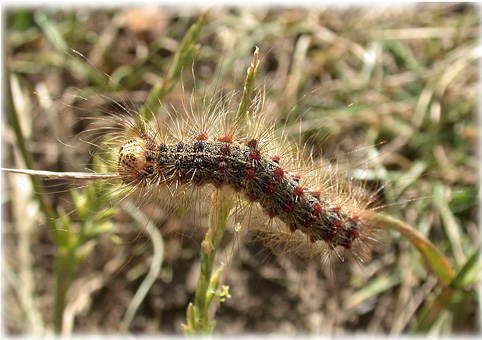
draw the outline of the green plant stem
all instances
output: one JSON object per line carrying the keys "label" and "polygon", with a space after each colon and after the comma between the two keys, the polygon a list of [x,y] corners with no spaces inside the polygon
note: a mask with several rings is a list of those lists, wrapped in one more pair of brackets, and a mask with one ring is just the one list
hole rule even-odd
{"label": "green plant stem", "polygon": [[212,301],[212,297],[218,287],[220,271],[217,271],[213,277],[212,273],[216,254],[225,231],[227,222],[234,204],[232,195],[227,195],[222,191],[214,191],[212,198],[212,205],[209,216],[209,229],[201,246],[201,257],[200,262],[201,268],[196,291],[194,304],[189,304],[187,313],[188,325],[183,327],[185,335],[207,335],[211,334],[214,328],[214,321],[210,322],[209,317],[209,309]]}
{"label": "green plant stem", "polygon": [[226,228],[227,221],[233,207],[233,201],[221,192],[216,190],[213,195],[213,200],[214,204],[209,217],[210,227],[202,244],[201,255],[201,269],[200,278],[195,299],[195,305],[199,308],[200,316],[200,330],[203,334],[209,327],[209,315],[208,310],[210,306],[207,302],[207,296],[208,296],[215,257]]}
{"label": "green plant stem", "polygon": [[[183,325],[183,330],[186,335],[208,335],[212,333],[215,325],[215,321],[210,322],[209,317],[209,309],[213,300],[219,285],[219,278],[221,274],[223,265],[212,275],[216,253],[226,228],[226,224],[234,204],[234,200],[233,196],[228,194],[224,191],[219,190],[213,193],[211,201],[211,208],[209,216],[209,229],[202,243],[201,256],[201,269],[195,296],[195,303],[189,305],[187,311],[187,326]],[[251,65],[248,69],[243,94],[235,116],[235,124],[240,128],[245,126],[249,113],[248,109],[251,98],[253,92],[256,75],[259,64],[259,49],[256,47]]]}

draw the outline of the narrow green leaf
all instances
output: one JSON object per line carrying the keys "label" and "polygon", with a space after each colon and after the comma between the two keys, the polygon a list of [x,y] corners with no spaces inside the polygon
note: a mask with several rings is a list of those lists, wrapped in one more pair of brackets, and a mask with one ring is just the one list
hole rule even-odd
{"label": "narrow green leaf", "polygon": [[149,94],[145,105],[140,108],[139,112],[142,117],[148,118],[151,113],[155,113],[160,107],[163,100],[173,89],[180,77],[183,70],[187,68],[194,60],[197,49],[195,47],[200,33],[209,10],[207,8],[201,15],[196,22],[189,28],[179,46],[174,56],[168,71],[164,77],[162,84],[153,86]]}
{"label": "narrow green leaf", "polygon": [[256,47],[253,56],[253,60],[250,66],[247,71],[247,75],[244,86],[243,95],[238,107],[235,117],[234,121],[234,125],[242,128],[247,120],[248,108],[251,100],[251,96],[253,92],[257,72],[260,64],[259,57],[259,49],[260,48]]}
{"label": "narrow green leaf", "polygon": [[427,333],[431,329],[438,319],[441,313],[452,300],[453,294],[458,290],[464,289],[468,285],[475,284],[480,281],[480,246],[458,271],[451,283],[449,287],[443,287],[432,302],[426,304],[421,313],[414,331],[416,333]]}
{"label": "narrow green leaf", "polygon": [[416,229],[395,218],[384,214],[379,213],[374,216],[373,221],[374,224],[382,228],[390,229],[398,232],[412,243],[419,251],[423,256],[429,266],[438,277],[441,283],[447,286],[451,283],[454,276],[454,270],[452,266],[443,254],[435,245]]}

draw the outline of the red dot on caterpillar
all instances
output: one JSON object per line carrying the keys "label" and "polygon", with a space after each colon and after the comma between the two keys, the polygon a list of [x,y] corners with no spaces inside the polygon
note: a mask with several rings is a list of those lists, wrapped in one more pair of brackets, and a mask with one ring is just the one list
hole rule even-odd
{"label": "red dot on caterpillar", "polygon": [[200,132],[196,138],[196,140],[201,141],[208,140],[209,137],[206,131],[201,131],[203,132]]}
{"label": "red dot on caterpillar", "polygon": [[302,222],[303,227],[307,228],[311,228],[313,224],[314,221],[311,219],[307,219]]}
{"label": "red dot on caterpillar", "polygon": [[274,171],[274,177],[278,179],[282,179],[284,174],[283,168],[282,170],[280,167],[277,167]]}
{"label": "red dot on caterpillar", "polygon": [[294,190],[294,195],[300,198],[301,197],[303,196],[304,192],[303,188],[299,187],[296,187]]}
{"label": "red dot on caterpillar", "polygon": [[254,161],[259,161],[260,157],[258,152],[256,151],[252,151],[251,153],[250,151],[249,158]]}
{"label": "red dot on caterpillar", "polygon": [[255,176],[255,171],[252,169],[250,168],[245,171],[245,178],[249,180],[253,179]]}
{"label": "red dot on caterpillar", "polygon": [[219,170],[225,172],[228,168],[228,164],[224,161],[220,161],[218,165]]}
{"label": "red dot on caterpillar", "polygon": [[227,154],[229,154],[231,150],[231,146],[228,144],[223,144],[221,148],[221,152],[226,155]]}
{"label": "red dot on caterpillar", "polygon": [[275,162],[278,163],[280,162],[280,157],[279,155],[275,155],[270,158]]}
{"label": "red dot on caterpillar", "polygon": [[350,238],[355,239],[360,237],[360,232],[358,230],[354,229],[350,230]]}
{"label": "red dot on caterpillar", "polygon": [[234,142],[233,141],[233,134],[231,133],[226,133],[226,134],[216,137],[216,140],[223,142],[230,143]]}
{"label": "red dot on caterpillar", "polygon": [[319,203],[315,203],[313,206],[313,209],[316,215],[317,213],[317,215],[320,214],[322,211],[322,207]]}
{"label": "red dot on caterpillar", "polygon": [[275,185],[271,184],[269,185],[264,189],[264,193],[268,195],[272,195],[276,190],[276,189]]}

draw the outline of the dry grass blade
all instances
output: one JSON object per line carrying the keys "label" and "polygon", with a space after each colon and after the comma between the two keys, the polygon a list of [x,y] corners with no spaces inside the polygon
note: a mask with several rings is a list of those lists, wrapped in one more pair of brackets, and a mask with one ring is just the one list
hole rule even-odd
{"label": "dry grass blade", "polygon": [[72,172],[58,172],[38,170],[21,169],[17,169],[1,168],[1,171],[13,173],[24,174],[43,178],[54,179],[63,179],[76,181],[81,180],[87,180],[85,181],[94,180],[101,180],[120,179],[119,175],[114,173],[94,173]]}

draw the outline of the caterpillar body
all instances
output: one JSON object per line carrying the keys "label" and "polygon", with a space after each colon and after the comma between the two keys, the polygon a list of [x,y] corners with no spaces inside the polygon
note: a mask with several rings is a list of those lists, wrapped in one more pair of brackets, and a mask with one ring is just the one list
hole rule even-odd
{"label": "caterpillar body", "polygon": [[[364,262],[370,255],[369,243],[373,240],[368,206],[371,202],[367,192],[339,174],[334,174],[334,169],[325,167],[323,162],[309,164],[305,161],[304,167],[300,168],[304,155],[294,153],[295,145],[279,145],[272,124],[267,122],[262,111],[262,100],[257,99],[253,108],[253,113],[246,124],[249,128],[237,125],[225,109],[218,112],[196,114],[192,112],[181,118],[174,118],[163,128],[139,117],[113,117],[119,131],[116,142],[117,164],[113,165],[117,171],[118,177],[129,192],[143,196],[156,194],[164,188],[171,192],[186,192],[186,185],[198,188],[208,186],[217,190],[230,191],[247,206],[254,205],[260,207],[269,222],[278,219],[285,227],[276,229],[287,241],[298,243],[304,238],[304,245],[291,246],[304,256],[323,259],[326,253],[332,251],[342,260],[348,257]],[[280,238],[271,227],[270,234],[268,244],[277,244]],[[268,221],[263,226],[272,226]],[[308,251],[301,247],[310,247]],[[177,130],[168,127],[176,126]]]}
{"label": "caterpillar body", "polygon": [[175,144],[156,143],[147,137],[130,141],[122,147],[119,156],[119,173],[125,184],[136,186],[141,180],[151,180],[160,185],[171,181],[182,182],[191,182],[196,185],[211,184],[216,187],[230,186],[237,192],[243,192],[246,199],[260,204],[270,217],[278,217],[289,226],[292,231],[299,230],[308,235],[312,242],[322,240],[331,244],[349,249],[353,241],[359,237],[361,226],[357,215],[347,213],[339,206],[333,206],[323,199],[320,191],[305,190],[299,183],[299,179],[285,173],[276,160],[276,156],[268,158],[258,151],[256,139],[242,144],[225,138],[226,142],[202,140],[191,143],[180,142]]}

